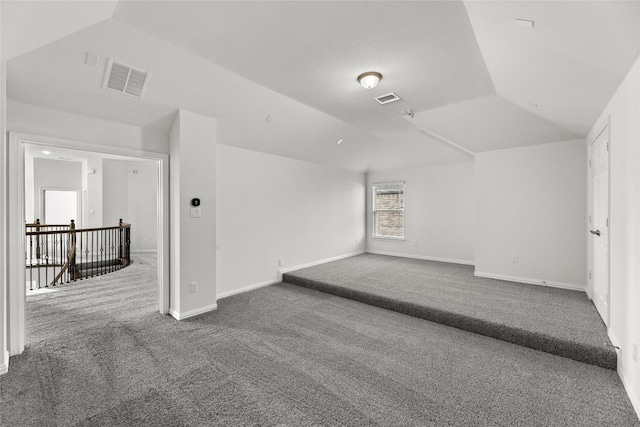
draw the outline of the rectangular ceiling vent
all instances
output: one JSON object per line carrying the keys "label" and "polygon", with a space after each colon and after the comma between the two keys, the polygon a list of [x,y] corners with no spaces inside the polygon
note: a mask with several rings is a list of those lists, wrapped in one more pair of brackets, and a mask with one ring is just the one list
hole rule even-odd
{"label": "rectangular ceiling vent", "polygon": [[381,104],[387,104],[395,101],[400,100],[400,97],[394,93],[388,93],[390,94],[383,95],[375,98],[376,101]]}
{"label": "rectangular ceiling vent", "polygon": [[142,98],[149,79],[149,72],[132,67],[111,59],[108,64],[103,84],[103,88],[137,98]]}

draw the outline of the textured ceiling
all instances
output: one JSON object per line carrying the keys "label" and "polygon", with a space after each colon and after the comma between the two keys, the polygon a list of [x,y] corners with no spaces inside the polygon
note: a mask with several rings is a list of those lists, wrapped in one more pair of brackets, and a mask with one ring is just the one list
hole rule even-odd
{"label": "textured ceiling", "polygon": [[[406,130],[402,122],[395,120],[401,111],[409,108],[420,111],[494,93],[494,88],[462,2],[356,2],[202,2],[198,3],[168,2],[157,4],[153,2],[120,2],[113,17],[171,42],[257,83],[360,127],[377,136],[390,136]],[[356,81],[358,74],[372,70],[382,73],[384,79],[372,90],[363,90]],[[396,92],[403,101],[381,106],[373,98],[390,92]]]}
{"label": "textured ceiling", "polygon": [[[114,9],[113,2],[46,2],[45,9],[50,25],[46,36],[33,38],[31,12],[40,2],[16,2],[9,7],[2,1],[2,46],[22,56],[8,56],[7,96],[23,102],[167,131],[177,107],[219,118],[218,142],[359,171],[399,168],[467,160],[476,152],[584,137],[640,52],[640,1],[412,1],[254,1],[119,1]],[[107,57],[151,71],[149,86],[143,100],[135,100],[100,89]],[[377,88],[364,91],[355,80],[358,73],[376,69],[385,76]],[[379,106],[372,98],[391,92],[397,93],[403,100]],[[83,61],[87,51],[100,56],[98,67],[88,67]],[[514,26],[515,18],[535,20],[534,29]],[[58,24],[73,16],[73,24],[66,29]],[[96,23],[112,11],[112,19]],[[401,113],[413,109],[414,118]]]}

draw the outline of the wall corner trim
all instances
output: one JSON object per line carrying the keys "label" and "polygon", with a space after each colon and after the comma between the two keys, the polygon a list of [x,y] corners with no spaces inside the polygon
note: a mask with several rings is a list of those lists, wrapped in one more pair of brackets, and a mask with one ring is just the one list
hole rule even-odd
{"label": "wall corner trim", "polygon": [[342,255],[321,260],[312,262],[290,267],[288,267],[278,270],[278,278],[280,282],[284,273],[286,273],[297,270],[322,264],[347,258],[364,254],[367,251],[362,250]]}
{"label": "wall corner trim", "polygon": [[[636,394],[631,386],[631,380],[627,376],[622,368],[622,364],[618,361],[618,367],[617,371],[623,385],[631,403],[635,411],[639,419],[640,417],[640,397]],[[620,352],[617,357],[620,358]]]}
{"label": "wall corner trim", "polygon": [[465,260],[453,259],[437,257],[418,255],[391,252],[383,251],[372,250],[368,250],[367,253],[381,255],[399,257],[413,259],[417,259],[424,260],[441,262],[458,264],[469,265],[475,265],[475,261]]}
{"label": "wall corner trim", "polygon": [[183,313],[178,312],[174,310],[169,310],[169,314],[177,320],[180,321],[197,315],[202,314],[213,311],[217,309],[217,304],[214,304],[193,310]]}
{"label": "wall corner trim", "polygon": [[519,277],[476,271],[473,275],[477,277],[501,280],[522,283],[558,288],[586,292],[586,285],[581,285],[545,280]]}
{"label": "wall corner trim", "polygon": [[9,368],[9,352],[7,351],[5,351],[4,358],[5,363],[0,365],[0,375],[6,374],[8,372]]}

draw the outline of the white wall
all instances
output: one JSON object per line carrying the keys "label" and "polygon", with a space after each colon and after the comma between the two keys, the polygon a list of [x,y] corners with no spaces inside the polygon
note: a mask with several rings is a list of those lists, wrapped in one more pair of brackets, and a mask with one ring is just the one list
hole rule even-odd
{"label": "white wall", "polygon": [[[217,278],[218,298],[234,293],[243,288],[278,281],[278,269],[307,264],[364,250],[365,225],[364,220],[365,175],[307,162],[218,144],[216,161],[217,179]],[[278,259],[284,262],[279,266]]]}
{"label": "white wall", "polygon": [[103,159],[102,164],[102,191],[103,203],[102,210],[103,224],[100,226],[117,226],[120,218],[125,222],[133,222],[127,217],[128,213],[128,195],[129,191],[127,171],[127,161],[111,159]]}
{"label": "white wall", "polygon": [[633,344],[640,344],[640,58],[638,58],[589,134],[587,141],[592,141],[606,119],[610,118],[610,334],[620,349],[618,369],[636,410],[640,415],[640,370],[637,363],[632,357]]}
{"label": "white wall", "polygon": [[158,164],[154,161],[128,161],[127,165],[128,189],[128,207],[127,216],[123,218],[125,222],[132,222],[131,235],[131,251],[152,251],[156,249],[157,245],[157,213],[158,175]]}
{"label": "white wall", "polygon": [[7,109],[7,129],[13,131],[77,141],[159,153],[168,153],[169,147],[168,135],[143,129],[135,126],[76,114],[25,103],[9,99]]}
{"label": "white wall", "polygon": [[[476,156],[476,275],[517,279],[527,282],[540,283],[544,280],[547,284],[586,289],[586,213],[587,209],[586,186],[586,159],[583,139],[549,144],[479,153]],[[512,263],[512,255],[517,255],[518,263]]]}
{"label": "white wall", "polygon": [[[391,254],[420,258],[474,264],[474,212],[475,208],[474,189],[474,163],[469,161],[462,163],[370,173],[367,180],[367,248],[368,252]],[[389,182],[405,181],[405,241],[398,241],[372,238],[372,212],[371,187],[373,183]]]}
{"label": "white wall", "polygon": [[132,224],[131,231],[131,251],[152,251],[156,249],[157,243],[157,211],[158,167],[156,161],[136,161],[113,159],[104,159],[102,163],[103,175],[103,218],[105,227],[118,225],[120,218],[123,222]]}
{"label": "white wall", "polygon": [[[171,184],[170,182],[171,281],[170,314],[179,319],[216,309],[216,256],[215,252],[216,230],[216,146],[217,120],[188,111],[180,110],[172,128],[170,138],[171,157],[170,166]],[[192,198],[201,198],[200,216],[196,218],[190,216]],[[193,281],[199,284],[197,293],[190,292],[190,285]]]}
{"label": "white wall", "polygon": [[[85,228],[96,228],[103,227],[103,219],[102,215],[103,209],[103,178],[102,157],[86,153],[83,170],[84,174],[83,180],[84,184],[83,189],[84,204]],[[86,172],[91,169],[96,172],[91,174]]]}

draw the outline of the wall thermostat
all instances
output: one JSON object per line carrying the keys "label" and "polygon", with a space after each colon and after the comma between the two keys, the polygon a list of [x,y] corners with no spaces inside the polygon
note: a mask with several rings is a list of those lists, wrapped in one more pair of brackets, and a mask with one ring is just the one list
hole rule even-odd
{"label": "wall thermostat", "polygon": [[191,206],[197,207],[200,206],[200,199],[198,198],[194,198],[192,199],[191,200]]}

